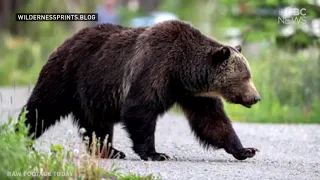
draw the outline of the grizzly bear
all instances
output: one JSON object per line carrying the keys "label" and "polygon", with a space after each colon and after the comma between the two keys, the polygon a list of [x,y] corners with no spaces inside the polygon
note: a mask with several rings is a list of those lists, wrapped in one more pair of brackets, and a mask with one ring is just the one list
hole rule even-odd
{"label": "grizzly bear", "polygon": [[93,132],[102,141],[106,137],[111,150],[107,152],[103,158],[126,158],[124,153],[112,147],[113,128],[116,123],[122,123],[133,143],[132,149],[141,159],[158,161],[169,159],[168,155],[155,151],[155,132],[157,117],[164,114],[175,104],[181,107],[187,118],[192,130],[203,146],[207,147],[222,148],[237,159],[242,160],[253,157],[258,149],[252,148],[244,148],[236,134],[229,119],[224,110],[222,98],[230,103],[239,104],[250,107],[261,99],[252,81],[249,65],[245,57],[241,53],[241,46],[232,47],[225,45],[204,35],[191,25],[180,21],[173,21],[166,21],[149,27],[133,28],[109,24],[96,25],[82,29],[67,40],[52,53],[41,71],[37,82],[25,107],[27,111],[25,123],[29,126],[29,135],[38,138],[44,130],[53,125],[63,117],[72,114],[76,123],[87,130],[85,136],[92,137]]}

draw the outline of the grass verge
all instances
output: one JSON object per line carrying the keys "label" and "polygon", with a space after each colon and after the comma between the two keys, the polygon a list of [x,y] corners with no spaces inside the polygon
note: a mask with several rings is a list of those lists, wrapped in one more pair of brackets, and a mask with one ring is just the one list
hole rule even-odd
{"label": "grass verge", "polygon": [[[90,154],[80,154],[79,151],[73,150],[73,151],[59,144],[51,145],[49,153],[31,150],[30,145],[34,143],[32,139],[27,136],[27,132],[28,130],[24,123],[25,119],[25,112],[17,122],[14,122],[11,117],[8,122],[0,125],[0,140],[1,144],[0,149],[0,179],[48,179],[52,180],[69,179],[97,179],[132,180],[150,180],[157,179],[160,177],[155,177],[151,174],[147,176],[140,176],[136,174],[123,174],[119,172],[119,170],[112,165],[109,167],[103,167],[99,162],[99,156],[94,153]],[[94,139],[90,147],[100,148]]]}

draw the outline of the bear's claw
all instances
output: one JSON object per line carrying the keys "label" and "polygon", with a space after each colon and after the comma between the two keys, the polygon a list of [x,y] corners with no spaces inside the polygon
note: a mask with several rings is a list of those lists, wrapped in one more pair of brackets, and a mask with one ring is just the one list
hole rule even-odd
{"label": "bear's claw", "polygon": [[239,160],[244,160],[248,158],[251,158],[255,156],[256,152],[259,152],[259,150],[255,148],[245,148],[241,149],[238,153],[233,154],[234,157]]}
{"label": "bear's claw", "polygon": [[116,152],[112,155],[108,158],[115,159],[123,159],[127,156],[123,153],[124,152],[118,151]]}
{"label": "bear's claw", "polygon": [[167,155],[163,153],[155,153],[157,152],[153,153],[143,156],[140,156],[142,160],[149,161],[147,160],[156,161],[164,161],[172,159]]}

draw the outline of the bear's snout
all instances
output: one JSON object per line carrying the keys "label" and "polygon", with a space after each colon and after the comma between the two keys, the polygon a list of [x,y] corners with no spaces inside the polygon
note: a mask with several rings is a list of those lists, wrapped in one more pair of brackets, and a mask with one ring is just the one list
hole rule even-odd
{"label": "bear's snout", "polygon": [[245,106],[249,108],[253,105],[259,102],[260,100],[261,102],[261,97],[259,96],[255,96],[257,97],[254,97],[252,101],[249,103],[245,104]]}
{"label": "bear's snout", "polygon": [[251,80],[250,80],[247,86],[246,85],[247,89],[243,92],[247,92],[244,95],[242,99],[243,101],[243,103],[240,103],[246,107],[250,108],[253,105],[259,102],[260,100],[261,102],[261,97],[256,89],[256,88]]}
{"label": "bear's snout", "polygon": [[254,102],[255,104],[259,102],[260,100],[261,102],[261,98],[262,97],[258,96],[254,98]]}

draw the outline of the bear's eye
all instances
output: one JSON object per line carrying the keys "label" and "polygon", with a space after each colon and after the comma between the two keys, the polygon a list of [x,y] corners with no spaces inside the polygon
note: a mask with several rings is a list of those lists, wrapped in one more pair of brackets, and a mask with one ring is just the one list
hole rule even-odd
{"label": "bear's eye", "polygon": [[243,79],[246,81],[250,79],[251,78],[250,75],[246,75],[246,77],[245,75]]}

